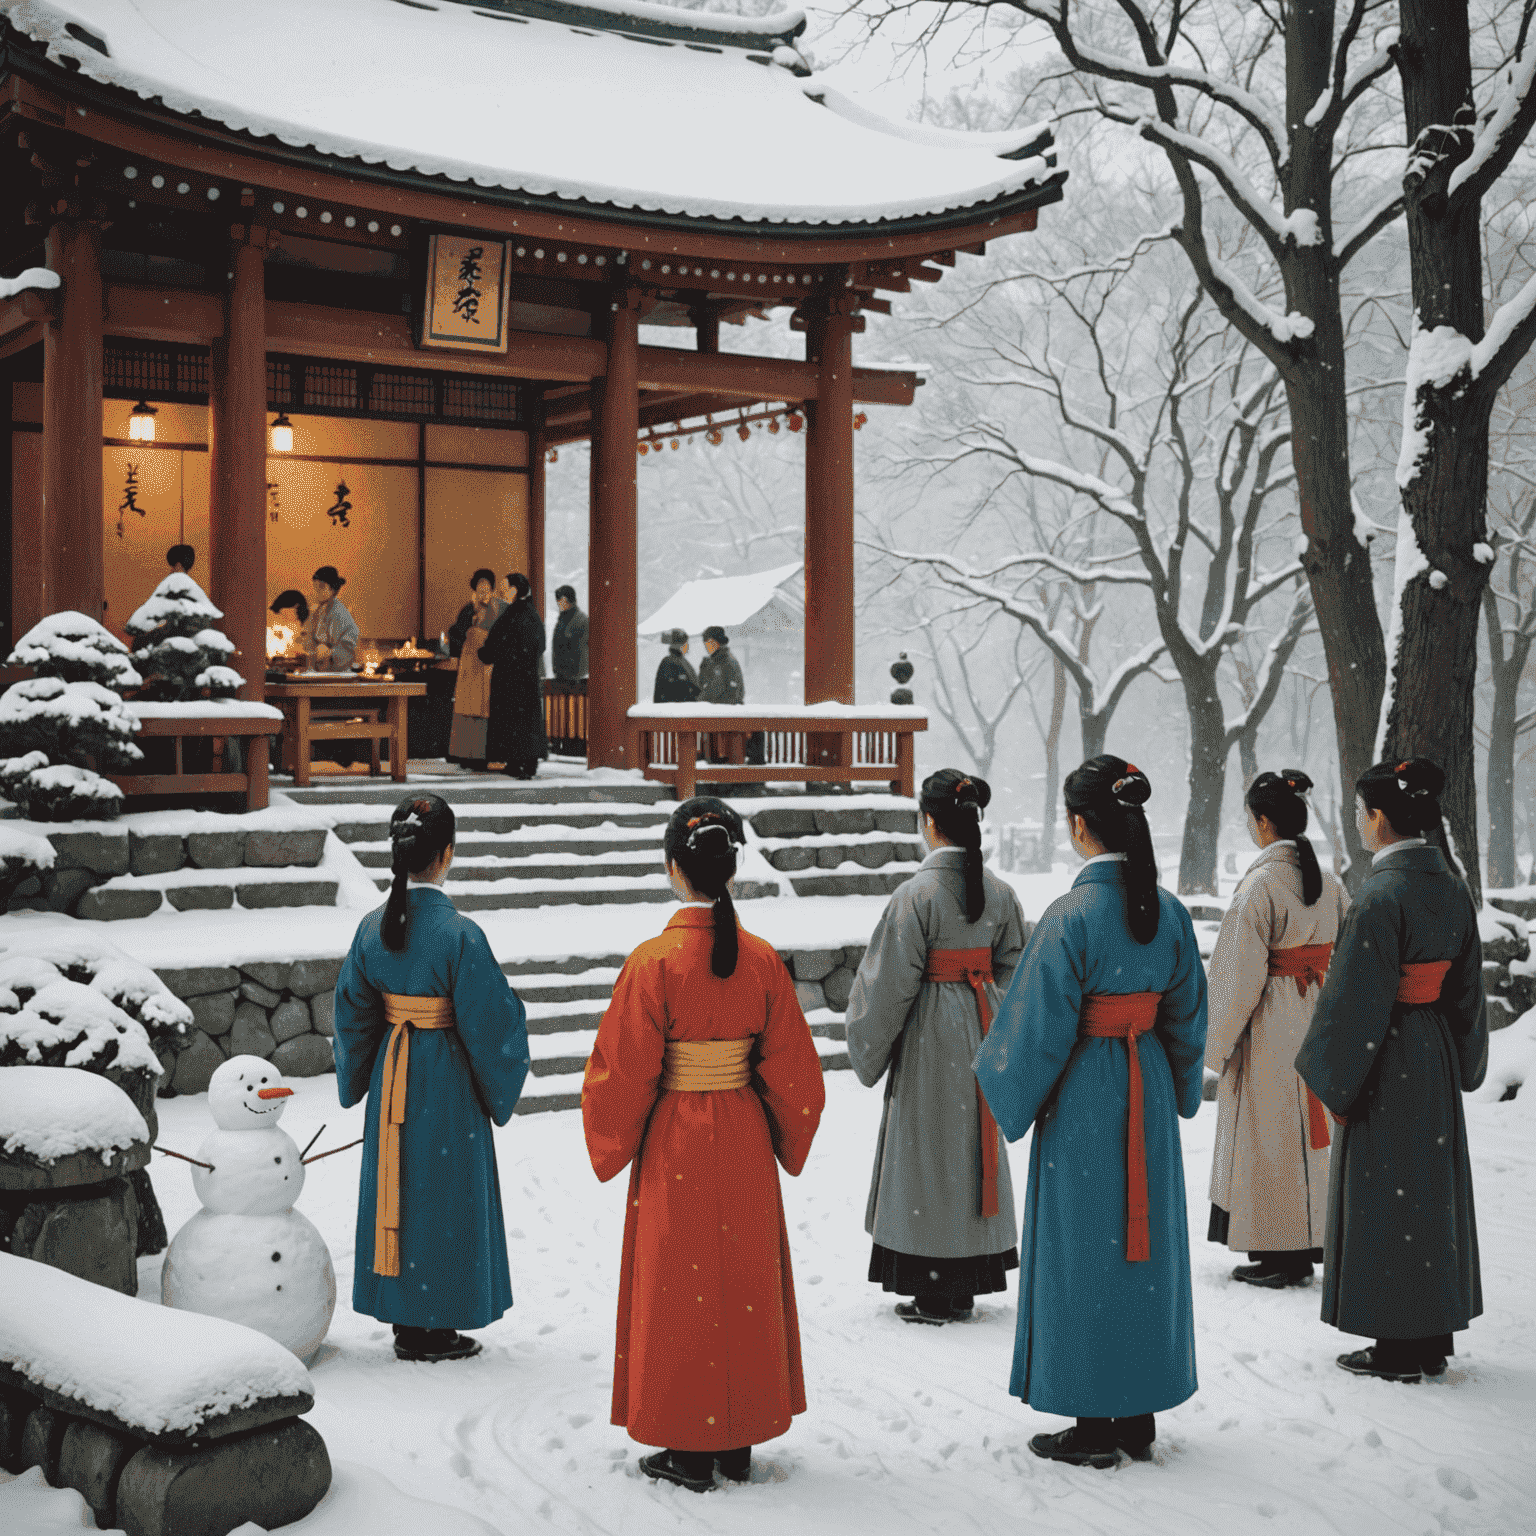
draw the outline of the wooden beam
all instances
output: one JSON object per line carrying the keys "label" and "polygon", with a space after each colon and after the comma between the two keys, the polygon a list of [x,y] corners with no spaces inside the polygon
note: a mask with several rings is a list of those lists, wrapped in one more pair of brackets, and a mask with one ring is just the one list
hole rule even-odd
{"label": "wooden beam", "polygon": [[7,95],[15,115],[54,125],[67,121],[70,131],[130,157],[156,159],[221,182],[258,189],[258,210],[262,189],[303,200],[321,214],[333,204],[375,212],[387,219],[415,220],[445,228],[621,247],[656,255],[818,267],[868,260],[902,260],[1036,228],[1035,208],[980,214],[955,228],[882,234],[866,230],[851,235],[765,236],[724,233],[702,224],[676,229],[541,209],[514,208],[489,201],[493,188],[451,193],[395,184],[387,170],[374,176],[352,176],[311,165],[315,152],[251,144],[207,120],[183,121],[148,108],[106,111],[94,106],[76,108],[61,94],[13,74]]}
{"label": "wooden beam", "polygon": [[907,275],[911,278],[928,283],[936,283],[942,280],[944,274],[940,269],[919,264],[908,263],[906,267]]}

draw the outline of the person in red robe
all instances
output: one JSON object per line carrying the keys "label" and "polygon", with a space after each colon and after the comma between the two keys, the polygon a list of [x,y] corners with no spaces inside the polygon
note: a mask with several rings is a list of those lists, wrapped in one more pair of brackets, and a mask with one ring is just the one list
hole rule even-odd
{"label": "person in red robe", "polygon": [[744,833],[739,815],[721,800],[699,796],[677,807],[664,838],[667,872],[683,904],[660,935],[635,949],[619,977],[586,1069],[582,1098],[584,1132],[594,1171],[604,1183],[632,1164],[622,1256],[611,1419],[640,1443],[665,1448],[639,1462],[644,1473],[701,1493],[714,1487],[714,1469],[733,1482],[749,1482],[752,1446],[783,1434],[806,1405],[789,1245],[774,1157],[792,1176],[801,1172],[818,1126],[826,1097],[819,1057],[787,970],[771,945],[740,928],[728,890]]}

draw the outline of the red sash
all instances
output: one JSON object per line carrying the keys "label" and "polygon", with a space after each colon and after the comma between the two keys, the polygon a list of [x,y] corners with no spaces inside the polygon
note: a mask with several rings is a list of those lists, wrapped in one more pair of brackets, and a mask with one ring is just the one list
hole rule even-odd
{"label": "red sash", "polygon": [[[1321,985],[1326,975],[1333,948],[1332,944],[1316,944],[1269,950],[1268,974],[1272,977],[1294,977],[1299,995],[1304,997],[1309,986],[1315,983]],[[1309,1146],[1315,1150],[1327,1149],[1331,1140],[1326,1109],[1303,1081],[1307,1105]]]}
{"label": "red sash", "polygon": [[[989,947],[963,950],[934,950],[929,953],[923,981],[939,983],[962,983],[971,986],[975,995],[982,1037],[986,1037],[993,1017],[985,986],[993,980],[992,953]],[[980,1215],[984,1218],[998,1216],[998,1129],[978,1083],[976,1089],[978,1106],[981,1167]]]}
{"label": "red sash", "polygon": [[1124,1038],[1128,1061],[1128,1085],[1126,1151],[1127,1234],[1125,1258],[1129,1263],[1150,1260],[1149,1200],[1147,1178],[1143,1085],[1139,1060],[1138,1037],[1153,1028],[1162,993],[1151,992],[1119,995],[1085,994],[1081,1014],[1081,1034],[1091,1038]]}
{"label": "red sash", "polygon": [[1432,1006],[1438,1002],[1444,981],[1453,963],[1448,961],[1423,962],[1401,965],[1396,1001],[1410,1006]]}

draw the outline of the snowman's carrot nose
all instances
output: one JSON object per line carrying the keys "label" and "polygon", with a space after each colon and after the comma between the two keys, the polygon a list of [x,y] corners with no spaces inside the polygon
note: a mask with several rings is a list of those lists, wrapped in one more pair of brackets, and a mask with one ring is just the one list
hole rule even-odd
{"label": "snowman's carrot nose", "polygon": [[278,1099],[283,1097],[292,1096],[293,1090],[285,1086],[280,1086],[258,1090],[258,1098],[265,1100]]}

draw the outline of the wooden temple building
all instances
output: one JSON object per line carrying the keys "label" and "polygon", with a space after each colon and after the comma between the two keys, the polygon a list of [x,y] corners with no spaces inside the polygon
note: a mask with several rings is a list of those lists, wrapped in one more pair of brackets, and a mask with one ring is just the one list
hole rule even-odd
{"label": "wooden temple building", "polygon": [[[260,6],[158,0],[0,0],[0,390],[10,409],[0,460],[8,575],[0,601],[5,646],[46,613],[73,608],[120,624],[165,572],[166,546],[185,541],[237,647],[250,698],[261,698],[268,601],[334,564],[365,637],[435,636],[459,609],[475,566],[528,570],[543,613],[543,472],[551,449],[590,440],[590,763],[625,767],[636,671],[637,442],[646,430],[781,405],[805,421],[805,702],[854,701],[854,416],[862,404],[910,405],[919,380],[911,370],[855,365],[852,337],[915,283],[937,283],[962,255],[1035,225],[1038,208],[1062,196],[1047,129],[965,135],[879,118],[819,80],[798,49],[799,12],[752,20],[622,0],[270,0]],[[805,337],[803,360],[751,355],[748,322],[781,318]],[[642,344],[641,327],[669,327],[673,345]]]}

